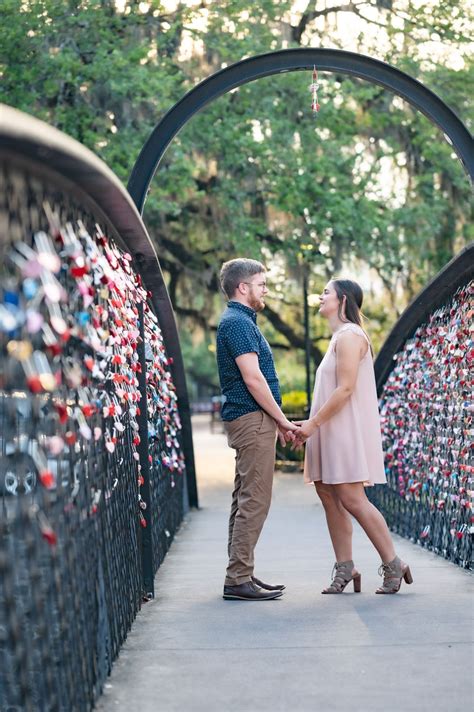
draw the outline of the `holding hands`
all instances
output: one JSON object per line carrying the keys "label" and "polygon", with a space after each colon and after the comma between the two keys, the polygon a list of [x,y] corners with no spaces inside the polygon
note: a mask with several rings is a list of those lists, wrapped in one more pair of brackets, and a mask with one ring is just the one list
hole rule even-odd
{"label": "holding hands", "polygon": [[280,444],[284,447],[288,442],[292,442],[292,449],[296,449],[302,446],[309,437],[314,433],[318,426],[313,419],[291,422],[286,419],[278,422],[278,436]]}
{"label": "holding hands", "polygon": [[281,446],[285,446],[289,442],[294,442],[295,434],[298,429],[296,425],[285,418],[277,422],[278,430],[278,438]]}
{"label": "holding hands", "polygon": [[301,447],[305,442],[316,430],[318,426],[314,419],[307,419],[309,420],[294,421],[293,425],[298,426],[294,433],[292,449],[297,449]]}

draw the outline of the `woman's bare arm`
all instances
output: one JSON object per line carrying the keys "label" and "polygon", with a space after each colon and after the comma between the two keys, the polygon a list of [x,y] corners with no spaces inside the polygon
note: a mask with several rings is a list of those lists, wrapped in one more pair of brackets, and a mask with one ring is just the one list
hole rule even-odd
{"label": "woman's bare arm", "polygon": [[341,334],[337,340],[336,353],[336,364],[337,386],[329,398],[313,417],[305,421],[294,421],[301,427],[301,431],[297,434],[297,439],[302,441],[314,433],[317,427],[330,419],[341,409],[353,392],[356,384],[359,366],[361,360],[367,351],[368,345],[364,338],[348,331]]}

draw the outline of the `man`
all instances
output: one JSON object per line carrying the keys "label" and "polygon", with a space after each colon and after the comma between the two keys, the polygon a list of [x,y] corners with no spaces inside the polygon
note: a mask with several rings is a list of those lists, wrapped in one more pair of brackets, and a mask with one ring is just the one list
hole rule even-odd
{"label": "man", "polygon": [[228,552],[229,559],[224,586],[223,599],[252,600],[272,600],[282,596],[284,585],[267,585],[254,577],[254,550],[270,507],[275,459],[275,446],[277,431],[282,444],[293,438],[292,432],[299,428],[287,420],[280,407],[281,402],[279,385],[269,345],[257,326],[256,316],[265,306],[264,298],[268,291],[264,266],[258,261],[241,258],[224,263],[220,276],[222,290],[229,300],[217,330],[217,361],[222,392],[225,398],[221,413],[227,434],[229,446],[236,450],[235,481],[229,523]]}

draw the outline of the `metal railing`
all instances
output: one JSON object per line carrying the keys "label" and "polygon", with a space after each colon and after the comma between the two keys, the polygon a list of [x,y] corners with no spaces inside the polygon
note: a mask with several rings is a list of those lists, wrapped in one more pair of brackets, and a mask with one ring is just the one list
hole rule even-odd
{"label": "metal railing", "polygon": [[163,296],[147,293],[151,279],[143,283],[140,266],[145,258],[162,280],[158,260],[134,204],[115,176],[91,152],[48,126],[7,107],[0,107],[0,666],[0,708],[46,711],[91,710],[143,600],[153,595],[153,577],[167,551],[188,504],[188,482],[195,489],[192,452],[184,462],[177,397],[172,376],[173,367],[160,326],[158,307]]}
{"label": "metal railing", "polygon": [[388,485],[371,488],[368,496],[383,511],[392,530],[465,568],[472,569],[472,538],[474,533],[473,502],[474,463],[473,459],[474,407],[472,402],[474,354],[472,331],[474,308],[474,245],[470,245],[453,259],[419,295],[403,314],[384,344],[375,364],[380,407],[386,470]]}

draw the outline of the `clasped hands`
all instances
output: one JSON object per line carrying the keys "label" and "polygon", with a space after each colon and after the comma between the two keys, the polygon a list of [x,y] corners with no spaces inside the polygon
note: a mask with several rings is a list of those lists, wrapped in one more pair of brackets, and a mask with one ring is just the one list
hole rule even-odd
{"label": "clasped hands", "polygon": [[291,450],[301,448],[305,442],[314,432],[317,426],[310,420],[295,421],[293,422],[286,420],[278,423],[278,436],[280,444],[284,446],[291,441],[292,444]]}

